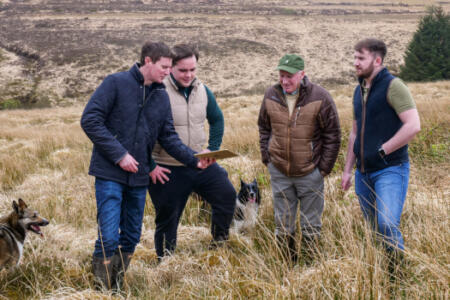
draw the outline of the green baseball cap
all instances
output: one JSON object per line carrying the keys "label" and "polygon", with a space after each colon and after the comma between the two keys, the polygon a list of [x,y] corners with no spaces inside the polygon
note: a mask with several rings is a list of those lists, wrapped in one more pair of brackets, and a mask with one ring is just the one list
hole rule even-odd
{"label": "green baseball cap", "polygon": [[282,70],[290,73],[293,74],[301,70],[304,70],[304,61],[300,56],[293,54],[286,54],[281,58],[277,67],[276,70]]}

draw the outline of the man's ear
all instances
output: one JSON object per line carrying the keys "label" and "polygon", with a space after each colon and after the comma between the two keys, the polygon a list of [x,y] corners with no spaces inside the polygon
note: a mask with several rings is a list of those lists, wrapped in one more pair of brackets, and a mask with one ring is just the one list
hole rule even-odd
{"label": "man's ear", "polygon": [[152,63],[152,61],[150,57],[146,56],[144,59],[145,64],[147,64]]}
{"label": "man's ear", "polygon": [[379,66],[381,66],[383,62],[383,61],[381,57],[377,55],[375,59],[375,63]]}
{"label": "man's ear", "polygon": [[305,75],[305,71],[303,70],[301,70],[300,72],[299,70],[299,74],[298,72],[300,80],[304,80],[303,79]]}

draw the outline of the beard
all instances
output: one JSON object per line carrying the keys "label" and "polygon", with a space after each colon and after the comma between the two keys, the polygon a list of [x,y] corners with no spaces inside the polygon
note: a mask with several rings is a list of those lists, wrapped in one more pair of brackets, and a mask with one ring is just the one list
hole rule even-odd
{"label": "beard", "polygon": [[359,72],[357,72],[358,77],[365,79],[369,78],[373,74],[375,67],[374,68],[373,64],[369,64],[371,65],[365,69],[359,69]]}
{"label": "beard", "polygon": [[374,63],[375,59],[374,57],[370,63],[369,63],[367,68],[364,69],[362,68],[357,69],[357,76],[361,78],[366,79],[370,78],[373,73],[375,69]]}

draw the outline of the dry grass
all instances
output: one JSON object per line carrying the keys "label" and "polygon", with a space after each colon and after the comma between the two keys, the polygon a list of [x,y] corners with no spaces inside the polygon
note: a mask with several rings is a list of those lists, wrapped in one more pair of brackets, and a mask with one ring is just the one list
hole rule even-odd
{"label": "dry grass", "polygon": [[[156,299],[200,299],[207,298],[236,299],[251,298],[288,299],[349,299],[362,298],[447,299],[449,291],[449,261],[448,186],[449,180],[448,131],[430,133],[430,129],[436,127],[449,128],[448,82],[409,85],[417,101],[423,124],[422,134],[412,142],[412,168],[411,183],[403,217],[402,229],[407,247],[406,276],[393,285],[386,274],[384,254],[363,222],[354,192],[342,193],[339,188],[340,167],[326,181],[326,207],[323,218],[323,245],[320,259],[311,267],[299,265],[293,268],[281,257],[274,241],[271,196],[268,173],[259,160],[256,120],[261,96],[226,98],[220,101],[227,122],[224,147],[240,153],[241,157],[222,161],[234,185],[239,186],[239,177],[248,180],[256,177],[261,185],[263,202],[258,225],[254,231],[245,236],[233,234],[227,247],[215,251],[207,250],[209,239],[209,215],[198,201],[191,199],[184,214],[179,234],[179,245],[176,255],[157,265],[153,244],[154,216],[151,201],[146,207],[143,235],[127,276],[128,287],[124,294],[113,296],[117,298]],[[82,107],[76,106],[68,108],[55,108],[29,111],[15,110],[0,112],[1,178],[0,210],[3,214],[9,211],[12,200],[21,196],[52,221],[44,230],[45,238],[30,236],[26,243],[23,263],[18,268],[0,271],[0,295],[13,299],[33,298],[50,299],[100,299],[105,296],[93,290],[90,269],[90,258],[96,233],[93,181],[87,174],[91,145],[78,126]],[[331,91],[336,100],[343,126],[347,132],[351,122],[350,97],[352,86],[341,86]],[[433,145],[443,144],[446,151],[437,152]]]}
{"label": "dry grass", "polygon": [[[0,111],[0,216],[9,212],[12,200],[22,197],[52,222],[44,229],[45,239],[30,235],[26,243],[23,262],[19,267],[0,271],[0,299],[248,299],[449,299],[449,196],[450,82],[409,84],[419,109],[423,129],[410,145],[411,167],[410,186],[401,225],[407,248],[406,276],[393,283],[388,280],[384,253],[363,221],[354,190],[344,193],[339,188],[348,131],[352,120],[351,98],[353,89],[352,45],[367,34],[386,40],[389,52],[386,63],[395,73],[403,62],[403,54],[426,4],[437,2],[416,0],[382,1],[331,0],[321,1],[267,0],[248,2],[232,0],[194,2],[145,0],[141,1],[45,1],[0,1],[0,105],[20,103],[30,100],[42,106],[51,104],[61,106],[45,109]],[[223,147],[238,152],[240,157],[222,161],[234,186],[238,187],[240,178],[248,181],[257,178],[261,188],[263,202],[257,227],[246,235],[233,234],[227,247],[213,251],[209,250],[209,214],[198,200],[190,199],[179,230],[179,244],[176,254],[158,265],[153,245],[154,213],[151,201],[146,205],[142,238],[128,272],[126,293],[118,295],[101,294],[93,289],[90,260],[96,235],[94,181],[87,174],[92,145],[80,129],[79,120],[83,106],[92,91],[107,73],[128,69],[143,41],[149,38],[172,44],[189,40],[199,43],[201,54],[199,76],[216,93],[226,121]],[[326,180],[326,205],[323,218],[323,243],[320,259],[311,267],[299,265],[292,268],[280,255],[273,237],[274,226],[269,174],[260,161],[256,120],[264,90],[276,80],[275,64],[285,52],[297,52],[305,57],[308,77],[328,88],[336,101],[344,133],[343,146],[333,173]],[[440,1],[448,12],[450,3]]]}

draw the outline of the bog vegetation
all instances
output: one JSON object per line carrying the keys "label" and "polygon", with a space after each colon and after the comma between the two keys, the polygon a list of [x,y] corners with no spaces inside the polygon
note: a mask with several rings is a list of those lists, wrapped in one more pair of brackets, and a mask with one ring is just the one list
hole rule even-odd
{"label": "bog vegetation", "polygon": [[[387,273],[384,252],[364,222],[353,190],[343,194],[339,186],[346,148],[346,140],[352,120],[351,96],[354,84],[352,69],[352,45],[369,31],[388,44],[387,66],[396,73],[403,63],[403,55],[425,11],[422,1],[330,1],[326,2],[312,1],[300,7],[293,1],[272,1],[258,0],[256,4],[238,5],[234,0],[195,5],[177,2],[137,1],[126,5],[119,1],[72,1],[46,1],[45,12],[38,7],[41,1],[0,1],[0,104],[21,107],[23,99],[34,99],[34,106],[52,106],[34,110],[16,109],[0,111],[0,215],[10,212],[12,200],[21,197],[52,222],[43,229],[44,238],[28,235],[22,264],[15,268],[0,271],[0,299],[102,299],[106,297],[138,299],[401,299],[447,299],[449,295],[449,255],[450,251],[449,212],[450,82],[409,83],[421,117],[422,130],[410,145],[411,163],[411,178],[401,226],[406,242],[405,276],[391,283]],[[262,204],[257,227],[245,235],[233,233],[227,247],[209,251],[209,212],[195,198],[190,199],[179,230],[179,245],[175,255],[158,264],[153,246],[154,212],[149,198],[146,206],[142,238],[127,273],[125,292],[117,295],[103,294],[93,289],[90,261],[96,235],[94,181],[87,174],[92,145],[79,126],[80,115],[89,95],[107,73],[127,69],[137,57],[141,40],[150,37],[165,39],[169,45],[189,38],[199,43],[201,52],[199,76],[216,93],[226,121],[223,147],[239,153],[239,157],[221,161],[235,187],[239,189],[239,178],[249,181],[256,177],[262,191]],[[264,88],[276,81],[275,65],[280,56],[289,50],[304,55],[308,76],[328,89],[336,101],[343,129],[343,145],[335,167],[325,184],[326,205],[323,218],[323,243],[320,256],[312,266],[298,265],[290,267],[280,254],[273,235],[274,226],[269,174],[260,161],[256,120]],[[143,9],[150,7],[155,11],[143,13]]]}

